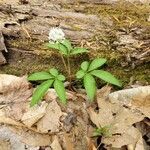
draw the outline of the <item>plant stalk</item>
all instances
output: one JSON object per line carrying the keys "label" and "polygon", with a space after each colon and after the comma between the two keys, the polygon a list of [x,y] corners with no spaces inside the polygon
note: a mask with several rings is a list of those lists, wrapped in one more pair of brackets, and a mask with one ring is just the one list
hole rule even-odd
{"label": "plant stalk", "polygon": [[64,66],[67,73],[69,74],[65,60],[62,54],[61,53],[61,58]]}
{"label": "plant stalk", "polygon": [[71,83],[71,72],[70,59],[68,55],[67,59],[68,69],[68,74],[70,85]]}

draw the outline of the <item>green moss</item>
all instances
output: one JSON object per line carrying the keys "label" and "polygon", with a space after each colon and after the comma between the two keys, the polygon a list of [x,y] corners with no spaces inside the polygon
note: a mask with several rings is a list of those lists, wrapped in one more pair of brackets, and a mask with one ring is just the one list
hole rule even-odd
{"label": "green moss", "polygon": [[30,51],[37,50],[35,49],[41,48],[41,44],[42,44],[40,41],[31,39],[24,39],[18,38],[20,39],[17,38],[15,39],[11,39],[7,40],[7,43],[8,47],[12,47],[24,50],[24,49]]}

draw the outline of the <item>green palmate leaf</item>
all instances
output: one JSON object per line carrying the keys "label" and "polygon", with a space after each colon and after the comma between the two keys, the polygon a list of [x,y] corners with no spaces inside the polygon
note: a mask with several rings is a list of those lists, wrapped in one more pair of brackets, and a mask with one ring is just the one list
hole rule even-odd
{"label": "green palmate leaf", "polygon": [[51,69],[50,70],[51,75],[55,76],[54,77],[58,76],[58,74],[59,74],[57,69],[53,68]]}
{"label": "green palmate leaf", "polygon": [[95,80],[93,76],[89,74],[86,74],[84,77],[84,85],[87,95],[89,99],[89,100],[93,101],[94,97],[95,97],[96,89],[96,84]]}
{"label": "green palmate leaf", "polygon": [[110,73],[106,71],[100,70],[94,70],[90,73],[93,75],[109,83],[116,85],[120,87],[122,86],[121,82],[117,79]]}
{"label": "green palmate leaf", "polygon": [[28,78],[29,81],[35,81],[44,80],[51,79],[54,77],[47,72],[41,71],[43,72],[39,72],[31,74]]}
{"label": "green palmate leaf", "polygon": [[30,105],[31,106],[33,106],[39,102],[43,97],[49,88],[51,87],[54,80],[46,80],[48,81],[44,81],[41,85],[38,86],[33,94],[32,99]]}
{"label": "green palmate leaf", "polygon": [[74,48],[71,53],[71,55],[74,55],[87,52],[89,51],[85,48]]}
{"label": "green palmate leaf", "polygon": [[66,39],[60,42],[68,49],[69,53],[72,48],[71,42],[68,40]]}
{"label": "green palmate leaf", "polygon": [[50,48],[59,50],[59,44],[57,43],[50,42],[45,45],[49,48]]}
{"label": "green palmate leaf", "polygon": [[58,43],[59,50],[62,54],[67,55],[68,55],[68,51],[67,47],[62,44],[63,43]]}
{"label": "green palmate leaf", "polygon": [[87,61],[83,61],[85,62],[82,62],[81,66],[82,70],[87,71],[89,66],[89,62]]}
{"label": "green palmate leaf", "polygon": [[57,76],[57,79],[61,81],[65,81],[65,76],[60,74],[60,75]]}
{"label": "green palmate leaf", "polygon": [[85,73],[83,70],[79,70],[76,74],[77,79],[80,79],[84,77]]}
{"label": "green palmate leaf", "polygon": [[107,60],[103,58],[96,58],[98,59],[94,59],[91,63],[89,67],[88,71],[91,71],[96,69],[100,67],[104,64],[105,64]]}
{"label": "green palmate leaf", "polygon": [[54,82],[54,87],[59,98],[63,104],[66,104],[66,94],[63,82],[59,80],[56,79]]}

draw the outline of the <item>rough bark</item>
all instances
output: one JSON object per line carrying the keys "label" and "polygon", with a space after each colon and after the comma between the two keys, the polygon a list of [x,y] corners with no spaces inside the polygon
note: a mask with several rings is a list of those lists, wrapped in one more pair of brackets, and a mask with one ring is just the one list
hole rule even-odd
{"label": "rough bark", "polygon": [[[61,8],[60,5],[50,2],[46,0],[42,1],[25,1],[19,1],[21,2],[15,1],[8,1],[6,0],[1,2],[0,7],[0,25],[2,29],[3,34],[8,37],[14,38],[25,39],[32,39],[40,41],[46,41],[48,38],[48,33],[50,28],[53,27],[57,26],[61,27],[69,38],[76,41],[80,41],[80,40],[92,38],[96,32],[98,32],[99,29],[103,27],[103,23],[109,25],[110,22],[107,23],[107,20],[103,21],[103,20],[94,15],[88,15],[67,10]],[[1,53],[1,64],[6,61],[5,60]],[[4,48],[4,47],[0,49],[1,50],[5,49]]]}
{"label": "rough bark", "polygon": [[0,65],[7,63],[6,62],[6,60],[2,53],[3,51],[7,52],[7,50],[4,42],[4,38],[2,33],[0,29]]}
{"label": "rough bark", "polygon": [[[94,32],[98,30],[102,25],[103,21],[98,18],[97,16],[93,15],[87,15],[80,13],[72,12],[67,10],[61,9],[59,5],[48,2],[44,5],[38,3],[23,5],[17,3],[12,5],[6,4],[1,4],[0,6],[0,10],[2,14],[1,19],[1,26],[3,26],[2,30],[3,30],[4,34],[7,35],[17,37],[21,35],[22,34],[26,34],[26,37],[30,38],[31,37],[37,39],[46,40],[47,38],[48,32],[50,27],[58,26],[64,29],[67,35],[71,38],[77,40],[84,38],[88,38],[92,36]],[[80,27],[80,31],[75,30],[75,28],[76,28]],[[75,25],[79,25],[78,26],[78,27],[74,27]]]}

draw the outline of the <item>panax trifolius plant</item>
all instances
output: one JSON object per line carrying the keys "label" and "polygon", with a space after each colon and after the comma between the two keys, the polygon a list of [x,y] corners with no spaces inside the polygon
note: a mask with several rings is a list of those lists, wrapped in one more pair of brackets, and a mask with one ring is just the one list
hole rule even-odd
{"label": "panax trifolius plant", "polygon": [[[85,48],[77,47],[73,47],[70,41],[71,40],[66,39],[65,36],[64,32],[59,28],[52,28],[49,33],[49,43],[47,44],[48,48],[53,49],[58,51],[60,55],[66,71],[67,72],[70,84],[71,84],[71,73],[70,58],[71,56],[79,54],[88,52],[89,51]],[[65,56],[67,60],[67,63],[64,58]]]}
{"label": "panax trifolius plant", "polygon": [[64,84],[63,82],[65,81],[65,76],[59,73],[57,69],[53,68],[49,70],[49,72],[44,71],[31,74],[28,78],[29,81],[43,81],[36,89],[34,92],[30,105],[33,106],[39,102],[43,97],[48,90],[49,88],[53,86],[56,91],[56,93],[57,93],[60,100],[63,104],[66,104],[66,94]]}
{"label": "panax trifolius plant", "polygon": [[[64,86],[63,81],[65,81],[65,77],[57,72],[59,71],[54,68],[48,72],[44,72],[44,71],[31,74],[28,78],[29,81],[43,81],[41,85],[39,85],[33,94],[33,96],[31,102],[31,106],[33,106],[39,102],[43,97],[49,88],[53,86],[60,100],[63,104],[66,104],[66,94]],[[75,47],[73,48],[70,41],[65,38],[65,35],[63,31],[59,28],[52,28],[49,33],[49,43],[45,44],[49,47],[47,48],[58,50],[59,54],[60,53],[62,60],[63,63],[67,73],[68,73],[69,82],[71,82],[71,72],[70,61],[69,57],[72,55],[75,55],[87,52],[87,49],[85,48]],[[67,58],[67,62],[65,61],[64,56],[68,57]]]}
{"label": "panax trifolius plant", "polygon": [[97,68],[99,68],[105,64],[106,63],[106,59],[102,58],[97,58],[90,62],[86,61],[84,61],[81,65],[81,66],[80,70],[76,73],[76,77],[77,79],[81,79],[83,80],[83,84],[85,88],[88,98],[90,101],[94,101],[93,100],[95,96],[97,87],[96,84],[95,77],[99,78],[107,82],[120,87],[122,86],[121,82],[117,79],[110,73],[106,71],[99,69]]}
{"label": "panax trifolius plant", "polygon": [[[44,71],[31,74],[28,78],[29,81],[42,81],[42,82],[36,89],[33,94],[31,102],[31,106],[33,106],[39,102],[43,97],[50,87],[54,87],[58,96],[60,100],[63,104],[66,104],[66,94],[64,85],[63,81],[64,82],[66,77],[59,73],[57,69],[53,68],[48,71]],[[86,61],[81,64],[81,68],[77,73],[76,75],[77,79],[83,79],[85,88],[89,99],[91,101],[93,100],[96,92],[96,82],[94,78],[94,76],[100,78],[105,81],[118,86],[120,87],[121,85],[120,81],[115,78],[115,77],[108,72],[101,70],[96,70],[101,66],[106,63],[106,59],[100,58],[96,58],[98,59],[95,59],[91,62]],[[67,73],[68,73],[69,82],[71,83],[71,77],[70,56],[88,52],[86,48],[74,47],[73,47],[71,43],[67,38],[66,40],[65,35],[63,31],[59,28],[52,28],[49,33],[49,43],[47,44],[48,48],[57,50],[60,54],[63,63]],[[67,62],[65,61],[64,56],[67,58]]]}

